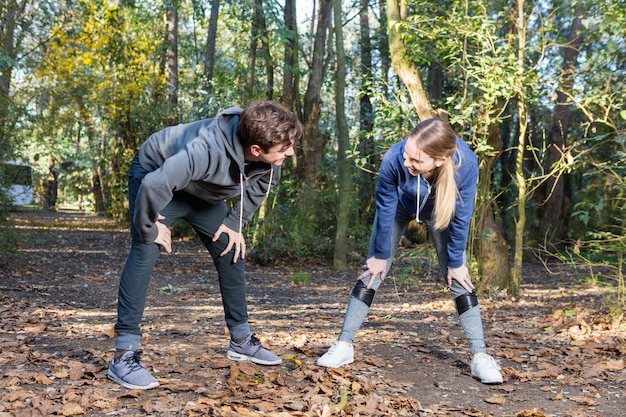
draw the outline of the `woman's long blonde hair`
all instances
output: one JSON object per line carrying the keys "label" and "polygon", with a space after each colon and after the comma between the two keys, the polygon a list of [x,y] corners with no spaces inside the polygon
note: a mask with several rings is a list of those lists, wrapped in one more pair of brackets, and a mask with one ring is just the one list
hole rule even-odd
{"label": "woman's long blonde hair", "polygon": [[437,118],[432,118],[419,123],[409,135],[407,140],[414,140],[419,149],[434,159],[446,158],[442,165],[438,168],[433,186],[436,190],[434,210],[434,214],[435,228],[439,230],[445,229],[449,224],[454,214],[456,206],[456,200],[458,196],[458,191],[454,175],[454,171],[459,167],[453,164],[452,157],[457,150],[456,134],[450,126],[442,120]]}

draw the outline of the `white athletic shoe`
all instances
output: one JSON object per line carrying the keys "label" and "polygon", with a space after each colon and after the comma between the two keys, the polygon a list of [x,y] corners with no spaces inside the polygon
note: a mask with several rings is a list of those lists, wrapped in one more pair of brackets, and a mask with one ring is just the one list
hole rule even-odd
{"label": "white athletic shoe", "polygon": [[324,355],[319,358],[316,363],[317,365],[331,368],[337,368],[354,362],[354,349],[351,343],[343,341],[336,341]]}
{"label": "white athletic shoe", "polygon": [[478,379],[485,384],[499,384],[504,381],[500,372],[500,367],[492,357],[485,353],[478,353],[474,355],[471,364],[471,376]]}

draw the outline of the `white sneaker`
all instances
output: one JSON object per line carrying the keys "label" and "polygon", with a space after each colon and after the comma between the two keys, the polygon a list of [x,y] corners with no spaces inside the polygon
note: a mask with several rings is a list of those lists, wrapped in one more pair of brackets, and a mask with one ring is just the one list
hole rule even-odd
{"label": "white sneaker", "polygon": [[317,360],[316,365],[321,366],[335,368],[354,362],[354,349],[351,343],[343,341],[336,341],[329,349],[326,353]]}
{"label": "white sneaker", "polygon": [[478,353],[474,355],[471,364],[471,376],[478,379],[485,384],[499,384],[504,381],[500,372],[500,367],[492,357],[485,353]]}

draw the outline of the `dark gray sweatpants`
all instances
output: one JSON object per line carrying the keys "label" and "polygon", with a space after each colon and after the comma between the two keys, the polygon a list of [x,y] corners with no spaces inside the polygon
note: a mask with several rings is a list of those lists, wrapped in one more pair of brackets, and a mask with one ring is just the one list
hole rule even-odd
{"label": "dark gray sweatpants", "polygon": [[[233,251],[221,257],[220,254],[228,244],[228,237],[223,233],[216,242],[212,242],[212,237],[228,213],[225,203],[212,204],[184,192],[176,192],[171,202],[159,213],[166,218],[162,222],[169,226],[176,218],[182,218],[192,226],[210,253],[217,270],[226,323],[233,339],[240,339],[248,336],[250,332],[248,321],[244,261],[240,259],[233,264]],[[134,217],[136,197],[143,178],[148,172],[142,168],[135,156],[129,170],[128,179],[129,201],[131,224],[131,248],[120,279],[118,298],[118,316],[115,328],[117,335],[115,345],[117,349],[137,350],[141,336],[140,323],[145,307],[149,282],[160,251],[158,245],[153,243],[147,244],[143,243],[132,221]]]}

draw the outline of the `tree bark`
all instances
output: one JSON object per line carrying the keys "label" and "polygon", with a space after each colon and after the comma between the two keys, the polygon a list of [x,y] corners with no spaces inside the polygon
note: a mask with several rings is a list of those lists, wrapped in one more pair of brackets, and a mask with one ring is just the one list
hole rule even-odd
{"label": "tree bark", "polygon": [[256,58],[257,47],[260,31],[260,25],[262,6],[262,0],[253,0],[250,38],[248,54],[247,73],[246,78],[245,99],[246,103],[254,95],[253,88],[254,90]]}
{"label": "tree bark", "polygon": [[16,36],[16,31],[18,28],[18,24],[25,12],[26,7],[29,2],[28,0],[18,1],[13,1],[4,2],[0,7],[0,49],[2,51],[2,59],[0,59],[0,153],[4,154],[10,149],[11,145],[10,139],[12,136],[10,133],[14,118],[12,117],[11,102],[10,94],[13,70],[13,64],[17,58],[18,52],[21,46],[22,36]]}
{"label": "tree bark", "polygon": [[165,8],[168,30],[167,29],[168,49],[167,54],[169,87],[168,92],[168,125],[174,125],[178,123],[178,95],[179,85],[178,62],[178,5],[176,0],[171,5]]}
{"label": "tree bark", "polygon": [[300,183],[313,189],[317,183],[320,176],[324,150],[327,140],[320,131],[319,126],[320,114],[322,103],[320,94],[323,78],[324,58],[327,33],[333,4],[333,0],[321,0],[318,16],[318,20],[315,38],[311,71],[304,99],[302,115],[304,130],[303,138],[298,150],[300,160],[296,172]]}
{"label": "tree bark", "polygon": [[[577,59],[583,39],[581,32],[584,9],[584,4],[579,4],[575,12],[567,44],[564,48],[560,84],[557,92],[556,107],[554,113],[552,126],[549,133],[550,142],[547,165],[549,170],[561,159],[565,148],[573,110],[573,105],[569,98],[572,92],[574,80],[574,74],[577,64]],[[554,243],[561,238],[568,215],[569,203],[565,191],[565,179],[557,172],[550,176],[544,185],[545,202],[543,206],[542,221],[542,233],[548,242]]]}
{"label": "tree bark", "polygon": [[434,117],[438,115],[429,102],[426,92],[424,88],[421,75],[415,65],[407,59],[406,49],[402,41],[401,32],[401,23],[405,21],[406,17],[406,9],[399,4],[398,0],[387,0],[387,10],[389,42],[390,52],[392,64],[394,71],[406,86],[418,116],[421,121]]}
{"label": "tree bark", "polygon": [[[479,283],[479,289],[503,289],[511,287],[511,267],[509,261],[510,248],[501,233],[500,228],[495,219],[493,209],[494,201],[489,197],[492,193],[492,168],[502,150],[503,145],[499,135],[499,123],[492,123],[486,127],[487,142],[495,151],[489,155],[482,155],[479,164],[479,175],[477,187],[477,199],[474,218],[476,223],[475,230],[476,237],[472,240],[481,279]],[[493,115],[489,120],[498,120]]]}
{"label": "tree bark", "polygon": [[388,90],[389,74],[391,66],[391,61],[389,49],[388,29],[387,10],[387,5],[386,0],[379,0],[379,5],[380,21],[378,33],[378,47],[380,54],[380,77],[382,81],[382,93],[384,97],[388,97]]}
{"label": "tree bark", "polygon": [[259,28],[261,36],[261,49],[265,64],[267,83],[265,97],[269,100],[273,100],[274,88],[274,64],[271,53],[271,47],[269,42],[270,36],[267,29],[266,17],[263,9],[262,0],[259,0],[261,7],[260,22],[260,26]]}
{"label": "tree bark", "polygon": [[347,152],[349,148],[349,129],[346,118],[345,105],[346,68],[342,20],[341,0],[334,0],[334,28],[336,44],[337,63],[336,72],[336,94],[335,92],[338,143],[337,162],[339,169],[338,181],[339,189],[336,215],[337,223],[333,264],[335,269],[344,271],[349,269],[348,258],[348,229],[350,221],[353,196],[352,189],[353,189],[351,163],[347,157]]}
{"label": "tree bark", "polygon": [[298,34],[296,22],[296,15],[295,0],[285,0],[284,20],[286,35],[286,40],[284,50],[283,90],[281,99],[281,103],[287,108],[293,111],[297,114],[300,114],[299,97],[297,92],[299,83],[297,74],[298,50]]}
{"label": "tree bark", "polygon": [[364,214],[370,212],[373,204],[375,192],[376,182],[373,177],[377,160],[375,156],[375,148],[371,133],[373,129],[374,121],[373,107],[371,101],[368,85],[373,78],[372,67],[372,46],[370,33],[369,14],[369,0],[360,0],[360,80],[361,78],[359,105],[359,139],[358,143],[360,156],[363,164],[359,173],[359,208],[364,213],[359,215],[360,220],[366,221]]}
{"label": "tree bark", "polygon": [[204,65],[205,87],[206,91],[211,91],[215,62],[215,53],[217,34],[217,29],[220,1],[218,0],[211,0],[211,12],[209,22],[207,37],[207,44],[205,50]]}
{"label": "tree bark", "polygon": [[[522,277],[524,232],[526,222],[526,214],[527,186],[524,171],[524,154],[526,147],[526,135],[528,124],[528,109],[523,86],[518,93],[517,104],[518,121],[519,126],[517,150],[515,171],[514,176],[518,192],[517,205],[517,217],[515,225],[515,236],[514,259],[511,284],[508,288],[511,294],[518,294],[521,285]],[[518,51],[517,64],[517,70],[518,74],[524,74],[525,65],[526,43],[526,21],[524,13],[524,0],[518,0],[517,5],[517,19],[516,23],[517,35],[517,47]],[[512,80],[521,84],[523,80]]]}
{"label": "tree bark", "polygon": [[441,66],[438,62],[433,62],[429,65],[428,76],[428,96],[431,103],[434,103],[436,107],[441,107],[443,103],[443,70]]}

